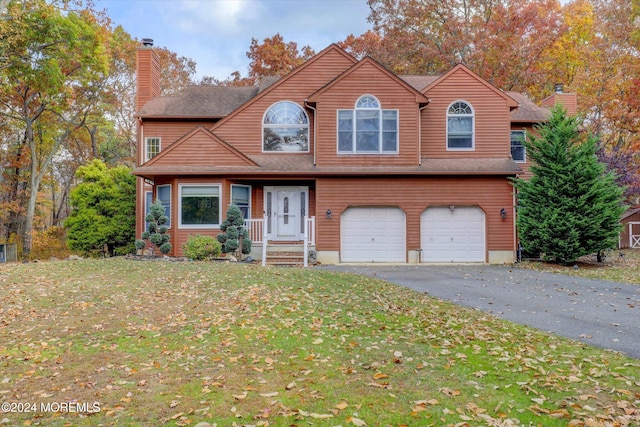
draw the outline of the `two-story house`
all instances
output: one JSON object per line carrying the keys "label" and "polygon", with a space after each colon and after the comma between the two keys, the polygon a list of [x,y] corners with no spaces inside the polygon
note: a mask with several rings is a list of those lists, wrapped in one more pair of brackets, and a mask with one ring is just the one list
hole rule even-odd
{"label": "two-story house", "polygon": [[376,262],[405,263],[463,262],[511,263],[516,257],[516,234],[514,216],[514,191],[509,179],[526,170],[526,155],[518,137],[548,116],[548,110],[537,106],[520,94],[499,90],[461,64],[440,76],[397,76],[367,56],[359,61],[336,45],[331,45],[284,77],[265,80],[257,87],[192,86],[176,97],[159,96],[159,64],[151,42],[137,50],[138,96],[138,135],[137,236],[145,229],[145,211],[153,200],[161,201],[169,218],[173,255],[181,255],[181,246],[191,234],[216,235],[230,203],[241,207],[251,231],[255,258],[274,244],[301,245],[306,242],[320,263]]}

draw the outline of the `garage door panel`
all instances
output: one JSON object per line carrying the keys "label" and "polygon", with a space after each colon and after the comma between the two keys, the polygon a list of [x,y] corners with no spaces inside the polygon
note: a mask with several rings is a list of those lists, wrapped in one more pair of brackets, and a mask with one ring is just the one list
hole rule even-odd
{"label": "garage door panel", "polygon": [[485,216],[483,211],[476,207],[456,207],[452,210],[448,207],[432,207],[425,210],[421,216],[421,247],[423,251],[423,262],[484,262],[486,249],[485,228]]}
{"label": "garage door panel", "polygon": [[341,215],[341,262],[406,262],[406,222],[404,212],[398,208],[349,208]]}

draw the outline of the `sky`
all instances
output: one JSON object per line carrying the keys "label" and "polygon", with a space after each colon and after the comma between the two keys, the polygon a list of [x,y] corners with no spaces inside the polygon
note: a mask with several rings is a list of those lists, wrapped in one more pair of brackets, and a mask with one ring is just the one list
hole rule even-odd
{"label": "sky", "polygon": [[296,42],[299,49],[307,45],[318,52],[332,43],[341,41],[351,34],[360,35],[372,27],[367,21],[369,10],[366,0],[96,0],[95,5],[97,10],[105,10],[115,26],[120,25],[135,39],[150,38],[154,40],[154,46],[167,48],[178,55],[193,59],[197,64],[195,80],[207,75],[223,80],[236,70],[242,75],[246,77],[250,60],[246,56],[253,37],[260,42],[280,32],[285,42]]}

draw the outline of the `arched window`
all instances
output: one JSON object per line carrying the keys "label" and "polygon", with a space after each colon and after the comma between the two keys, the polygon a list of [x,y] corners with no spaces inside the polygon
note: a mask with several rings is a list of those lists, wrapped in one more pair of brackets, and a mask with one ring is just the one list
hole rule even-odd
{"label": "arched window", "polygon": [[360,153],[369,154],[382,153],[386,154],[398,152],[398,110],[383,110],[378,99],[371,95],[363,95],[356,101],[354,110],[338,110],[338,153]]}
{"label": "arched window", "polygon": [[309,152],[309,120],[304,110],[296,103],[289,101],[282,101],[272,105],[266,112],[263,119],[263,151],[268,152],[278,151],[283,152]]}
{"label": "arched window", "polygon": [[474,150],[474,112],[472,106],[465,101],[458,100],[452,103],[447,110],[447,149],[452,150]]}

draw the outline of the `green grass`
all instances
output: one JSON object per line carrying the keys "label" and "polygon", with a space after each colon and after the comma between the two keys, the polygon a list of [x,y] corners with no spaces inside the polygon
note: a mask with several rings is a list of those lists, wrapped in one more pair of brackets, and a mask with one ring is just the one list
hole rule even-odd
{"label": "green grass", "polygon": [[640,361],[519,326],[375,279],[310,269],[284,269],[224,263],[139,262],[122,259],[108,259],[8,265],[0,267],[0,402],[33,403],[61,402],[100,403],[100,413],[0,413],[0,420],[10,425],[133,425],[193,425],[204,421],[219,426],[358,426],[483,426],[568,426],[632,425],[640,423]]}
{"label": "green grass", "polygon": [[541,271],[547,271],[575,276],[633,284],[640,284],[640,250],[636,249],[625,249],[627,250],[607,251],[607,257],[605,263],[597,263],[595,255],[582,257],[579,261],[570,265],[560,265],[552,263],[540,262],[523,262],[521,266]]}

